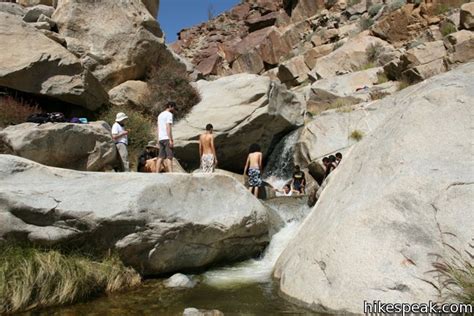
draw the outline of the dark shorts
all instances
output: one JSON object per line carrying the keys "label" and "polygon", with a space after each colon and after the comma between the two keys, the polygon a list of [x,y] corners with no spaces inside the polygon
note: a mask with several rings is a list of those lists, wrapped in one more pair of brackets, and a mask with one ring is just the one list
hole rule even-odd
{"label": "dark shorts", "polygon": [[170,141],[168,140],[162,140],[160,141],[159,142],[159,158],[164,159],[164,158],[173,159],[173,152],[171,147],[170,146]]}

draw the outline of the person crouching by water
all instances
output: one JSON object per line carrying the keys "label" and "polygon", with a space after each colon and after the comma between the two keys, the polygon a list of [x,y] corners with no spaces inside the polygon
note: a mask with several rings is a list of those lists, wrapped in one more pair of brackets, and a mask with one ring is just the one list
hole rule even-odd
{"label": "person crouching by water", "polygon": [[199,141],[199,147],[201,166],[201,172],[206,173],[212,173],[217,165],[217,158],[214,143],[213,128],[213,124],[206,124],[206,132],[201,135]]}
{"label": "person crouching by water", "polygon": [[249,149],[249,155],[248,155],[244,170],[244,176],[248,174],[249,180],[248,178],[249,189],[251,193],[258,197],[259,188],[262,184],[261,174],[262,164],[262,155],[260,146],[257,144],[252,144]]}
{"label": "person crouching by water", "polygon": [[277,192],[277,196],[291,196],[294,194],[292,193],[297,193],[299,196],[300,192],[299,191],[291,189],[289,185],[288,184],[284,186],[282,190],[276,189],[273,190],[276,192]]}
{"label": "person crouching by water", "polygon": [[112,127],[111,134],[112,132],[112,138],[116,145],[119,154],[122,161],[123,167],[121,170],[126,172],[130,171],[129,166],[128,152],[127,148],[128,144],[128,132],[125,128],[126,123],[128,119],[128,117],[125,113],[121,112],[117,113],[115,122]]}
{"label": "person crouching by water", "polygon": [[306,181],[304,172],[300,170],[300,166],[296,165],[295,167],[295,171],[294,171],[291,183],[291,189],[298,192],[300,194],[304,194],[305,192]]}
{"label": "person crouching by water", "polygon": [[161,172],[161,165],[164,159],[166,169],[170,172],[173,172],[172,168],[173,152],[174,142],[172,133],[173,117],[173,113],[175,113],[177,109],[176,103],[171,101],[166,103],[166,109],[160,113],[157,119],[157,130],[159,146],[159,153],[158,158],[156,162],[156,172]]}
{"label": "person crouching by water", "polygon": [[150,141],[145,148],[145,149],[141,154],[138,159],[137,168],[137,172],[155,172],[156,164],[156,158],[158,155],[158,149],[156,145],[156,141]]}

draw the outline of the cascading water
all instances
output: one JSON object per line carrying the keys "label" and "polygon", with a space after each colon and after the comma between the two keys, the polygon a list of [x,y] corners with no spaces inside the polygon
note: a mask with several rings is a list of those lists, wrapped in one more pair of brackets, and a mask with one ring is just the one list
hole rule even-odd
{"label": "cascading water", "polygon": [[239,264],[233,266],[221,268],[209,271],[204,274],[204,282],[211,286],[222,288],[238,286],[245,284],[270,282],[273,268],[279,256],[283,251],[296,232],[300,222],[295,221],[291,221],[271,238],[272,240],[261,258],[248,260]]}
{"label": "cascading water", "polygon": [[293,161],[294,147],[301,133],[301,129],[297,129],[284,137],[276,146],[269,157],[268,161],[263,174],[263,179],[275,188],[282,189],[285,184],[290,180],[293,172],[294,160]]}

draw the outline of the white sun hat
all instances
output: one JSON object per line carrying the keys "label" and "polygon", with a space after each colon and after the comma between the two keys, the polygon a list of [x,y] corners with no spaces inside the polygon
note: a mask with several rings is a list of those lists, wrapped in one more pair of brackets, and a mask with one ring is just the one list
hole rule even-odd
{"label": "white sun hat", "polygon": [[116,118],[115,122],[116,121],[117,122],[121,122],[126,119],[128,119],[128,117],[125,113],[121,112],[119,113],[117,113]]}

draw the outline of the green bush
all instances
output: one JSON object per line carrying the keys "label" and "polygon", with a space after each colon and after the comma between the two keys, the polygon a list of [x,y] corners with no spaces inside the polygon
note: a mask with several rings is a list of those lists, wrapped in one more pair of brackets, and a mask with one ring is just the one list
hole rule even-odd
{"label": "green bush", "polygon": [[374,23],[373,19],[364,17],[359,20],[360,29],[361,28],[362,30],[366,30],[370,28]]}
{"label": "green bush", "polygon": [[406,4],[406,0],[397,0],[393,2],[389,5],[389,11],[391,12],[399,9],[405,5]]}
{"label": "green bush", "polygon": [[360,0],[349,0],[348,3],[349,8],[351,6],[353,6],[358,4],[362,1]]}
{"label": "green bush", "polygon": [[29,103],[22,99],[17,99],[11,96],[4,95],[6,96],[0,96],[0,127],[4,127],[15,124],[24,123],[30,114],[38,113],[42,112],[40,108],[35,104]]}
{"label": "green bush", "polygon": [[44,250],[32,247],[9,246],[3,245],[0,248],[0,313],[11,313],[41,307],[73,303],[101,293],[113,292],[138,285],[141,281],[140,275],[132,269],[125,267],[117,256],[108,256],[96,261],[84,255],[74,254],[66,255],[54,250]]}
{"label": "green bush", "polygon": [[366,50],[367,57],[369,62],[376,63],[377,63],[378,60],[381,54],[383,53],[384,49],[383,45],[381,43],[377,42],[377,43],[369,45]]}
{"label": "green bush", "polygon": [[457,31],[456,26],[454,24],[450,23],[445,23],[440,27],[440,31],[444,37],[445,36],[446,36]]}
{"label": "green bush", "polygon": [[178,62],[168,50],[162,49],[156,57],[156,62],[149,69],[147,73],[146,80],[149,86],[151,92],[146,98],[146,103],[150,107],[140,110],[155,117],[164,109],[164,106],[167,101],[172,101],[176,102],[178,106],[178,110],[176,116],[176,120],[184,117],[191,109],[195,105],[200,101],[200,96],[198,92],[190,83],[186,69],[184,65]]}
{"label": "green bush", "polygon": [[381,4],[375,4],[371,6],[370,7],[368,10],[369,15],[372,17],[376,16],[383,7],[383,5]]}

